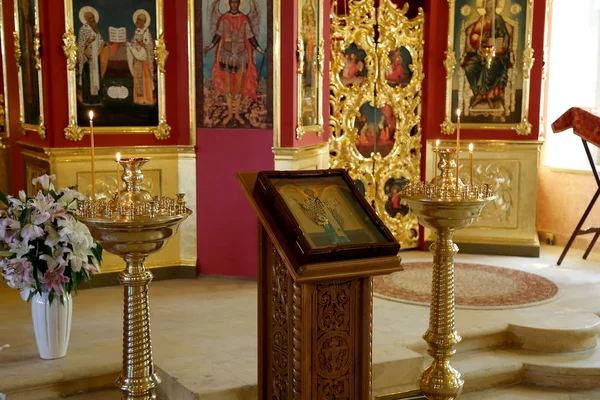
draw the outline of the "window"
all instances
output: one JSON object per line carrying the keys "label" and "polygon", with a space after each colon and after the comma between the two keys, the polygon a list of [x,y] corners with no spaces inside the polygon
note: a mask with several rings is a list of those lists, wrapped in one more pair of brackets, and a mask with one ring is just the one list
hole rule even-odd
{"label": "window", "polygon": [[[575,170],[589,170],[590,166],[579,137],[568,131],[558,134],[552,132],[551,124],[569,108],[574,106],[589,107],[600,107],[600,0],[554,0],[550,28],[548,78],[548,105],[546,122],[546,154],[545,165],[555,168]],[[599,150],[592,145],[590,149],[597,165],[600,161]]]}

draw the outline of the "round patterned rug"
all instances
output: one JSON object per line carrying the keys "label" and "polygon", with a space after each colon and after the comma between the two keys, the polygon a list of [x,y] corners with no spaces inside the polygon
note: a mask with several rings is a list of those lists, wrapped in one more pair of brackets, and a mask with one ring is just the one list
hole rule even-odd
{"label": "round patterned rug", "polygon": [[[554,300],[558,297],[560,291],[556,284],[545,278],[531,273],[507,268],[467,263],[455,263],[455,298],[457,308],[474,308],[497,309],[516,308],[537,305]],[[431,262],[413,262],[403,264],[404,270],[388,275],[374,277],[373,282],[375,296],[409,304],[430,305],[430,298],[433,266]]]}

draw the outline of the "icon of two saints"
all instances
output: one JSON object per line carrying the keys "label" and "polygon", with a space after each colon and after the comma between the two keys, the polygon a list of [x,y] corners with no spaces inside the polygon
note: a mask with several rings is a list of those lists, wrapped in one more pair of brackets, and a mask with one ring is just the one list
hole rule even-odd
{"label": "icon of two saints", "polygon": [[[133,36],[128,40],[126,27],[117,28],[113,27],[108,28],[108,42],[103,38],[98,25],[100,18],[98,11],[90,6],[83,6],[79,12],[79,18],[82,24],[77,34],[77,72],[78,94],[79,100],[85,105],[102,105],[104,100],[104,81],[110,63],[126,65],[125,72],[131,74],[128,78],[133,80],[132,100],[135,105],[152,105],[156,104],[155,87],[155,79],[154,42],[149,27],[151,23],[151,16],[145,9],[137,9],[132,16],[135,27]],[[109,93],[110,98],[130,97],[128,92],[121,96],[117,93]],[[125,86],[115,86],[116,90]],[[119,75],[124,75],[122,70]]]}

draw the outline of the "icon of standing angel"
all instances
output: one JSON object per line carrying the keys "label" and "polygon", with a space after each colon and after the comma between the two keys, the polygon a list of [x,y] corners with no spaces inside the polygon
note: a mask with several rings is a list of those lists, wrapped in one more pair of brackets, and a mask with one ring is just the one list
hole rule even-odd
{"label": "icon of standing angel", "polygon": [[240,107],[243,97],[247,97],[257,101],[258,73],[254,58],[254,50],[266,56],[266,51],[260,47],[257,40],[260,35],[260,10],[255,0],[245,0],[250,2],[250,10],[247,15],[240,11],[240,4],[243,0],[227,0],[230,9],[224,13],[220,13],[219,6],[222,0],[213,0],[210,9],[210,23],[211,43],[204,48],[204,55],[216,48],[215,60],[212,69],[212,77],[215,88],[219,94],[225,96],[227,104],[227,115],[223,122],[226,126],[233,117],[241,124],[246,123],[240,115]]}

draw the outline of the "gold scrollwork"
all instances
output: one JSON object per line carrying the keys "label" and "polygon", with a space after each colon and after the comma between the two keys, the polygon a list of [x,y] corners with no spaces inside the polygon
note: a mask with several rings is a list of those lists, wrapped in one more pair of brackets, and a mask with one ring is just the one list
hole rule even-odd
{"label": "gold scrollwork", "polygon": [[445,51],[446,59],[445,57],[444,64],[447,74],[447,79],[451,79],[454,73],[456,65],[456,58],[455,53],[451,46],[449,46],[448,50]]}
{"label": "gold scrollwork", "polygon": [[22,53],[20,45],[20,40],[18,32],[14,31],[16,32],[13,32],[14,46],[14,51],[15,59],[17,70],[20,70],[21,66],[21,61]]}
{"label": "gold scrollwork", "polygon": [[[323,67],[324,54],[323,23],[323,0],[298,0],[298,21],[297,42],[298,64],[297,70],[298,74],[297,97],[297,117],[296,138],[301,139],[307,132],[315,132],[319,137],[323,131]],[[308,81],[309,85],[304,84]]]}
{"label": "gold scrollwork", "polygon": [[[117,127],[95,126],[94,133],[101,134],[152,134],[158,139],[165,139],[169,137],[171,129],[167,123],[166,113],[165,66],[169,53],[166,48],[164,37],[164,0],[156,0],[156,25],[157,39],[155,43],[154,56],[156,60],[157,72],[157,82],[156,89],[158,96],[158,118],[159,124],[155,126],[123,126]],[[65,31],[63,35],[63,49],[67,62],[69,125],[64,130],[64,135],[68,140],[77,141],[81,140],[85,134],[89,134],[89,126],[79,126],[77,107],[77,39],[73,27],[73,21],[76,16],[73,9],[73,0],[64,0],[65,8]]]}
{"label": "gold scrollwork", "polygon": [[321,77],[324,75],[324,40],[322,37],[319,42],[319,48],[317,56],[317,62],[319,66],[319,70]]}
{"label": "gold scrollwork", "polygon": [[2,94],[0,94],[0,127],[4,129],[5,131],[6,123],[6,117],[5,108],[4,95]]}
{"label": "gold scrollwork", "polygon": [[532,124],[528,121],[526,117],[515,127],[515,129],[518,135],[522,136],[526,136],[531,134],[532,128]]}
{"label": "gold scrollwork", "polygon": [[[404,248],[418,246],[419,233],[417,219],[411,212],[401,215],[388,208],[392,202],[396,204],[397,198],[392,199],[392,188],[397,183],[420,179],[420,152],[421,128],[420,121],[421,87],[424,76],[423,64],[424,14],[420,8],[415,18],[408,18],[408,5],[399,8],[389,0],[381,0],[377,10],[373,0],[363,0],[350,3],[348,12],[344,15],[332,15],[331,30],[332,38],[330,72],[330,104],[333,112],[330,118],[330,164],[332,168],[346,168],[353,179],[362,183],[365,196]],[[377,109],[387,109],[392,111],[396,126],[391,147],[382,154],[377,148],[369,155],[357,147],[360,136],[357,126],[358,119],[364,116],[362,108],[368,106]],[[348,61],[346,55],[357,51],[363,53],[361,79],[354,79],[344,74]],[[399,83],[390,79],[401,57],[409,67],[402,72],[409,78]],[[378,120],[371,122],[376,129],[382,122]],[[379,31],[377,44],[375,40],[375,24]]]}
{"label": "gold scrollwork", "polygon": [[157,140],[164,140],[169,138],[170,136],[171,127],[166,123],[166,118],[165,120],[161,120],[160,124],[155,128],[153,129],[153,133]]}
{"label": "gold scrollwork", "polygon": [[68,140],[75,141],[81,141],[84,135],[84,131],[82,127],[78,126],[77,121],[75,117],[71,117],[69,125],[64,129],[65,136]]}
{"label": "gold scrollwork", "polygon": [[522,55],[522,62],[523,74],[525,79],[530,79],[530,75],[531,69],[535,60],[533,56],[534,52],[533,48],[529,47],[525,49],[524,48]]}
{"label": "gold scrollwork", "polygon": [[298,53],[297,62],[297,73],[300,75],[304,73],[304,60],[305,56],[304,43],[303,39],[300,37],[298,37],[297,42],[297,55]]}
{"label": "gold scrollwork", "polygon": [[[46,132],[44,112],[44,101],[43,80],[42,65],[40,51],[42,44],[40,32],[39,0],[32,0],[31,5],[34,15],[33,36],[30,43],[24,43],[24,46],[32,46],[28,50],[33,55],[32,60],[22,56],[25,49],[21,48],[21,39],[24,37],[21,28],[24,22],[20,20],[20,14],[18,10],[25,5],[18,0],[14,0],[14,14],[15,32],[13,33],[15,49],[15,59],[17,64],[19,97],[19,126],[21,131],[24,135],[29,131],[37,132],[41,139],[46,139]],[[29,102],[26,102],[24,90],[25,80],[26,78],[31,85],[33,77],[23,75],[26,74],[37,74],[37,87],[30,89],[38,91],[39,103],[35,106]],[[39,115],[35,118],[31,118],[31,113],[26,113],[26,107],[34,107],[39,110]],[[33,61],[32,68],[24,69],[24,63],[28,63]],[[26,120],[26,115],[30,118]]]}
{"label": "gold scrollwork", "polygon": [[34,34],[33,45],[34,49],[34,57],[35,63],[34,65],[36,70],[41,70],[41,57],[40,52],[41,42],[39,30],[38,32],[36,27],[36,31]]}
{"label": "gold scrollwork", "polygon": [[70,25],[67,29],[67,32],[64,33],[62,37],[64,45],[62,46],[67,62],[67,71],[75,71],[77,64],[77,48],[76,37],[74,33],[73,29]]}
{"label": "gold scrollwork", "polygon": [[39,123],[37,129],[39,135],[42,140],[45,140],[46,138],[46,129],[43,115],[40,115]]}
{"label": "gold scrollwork", "polygon": [[165,67],[166,63],[169,53],[166,48],[166,43],[164,39],[164,34],[161,33],[156,43],[155,56],[159,70],[163,74],[167,72]]}
{"label": "gold scrollwork", "polygon": [[446,135],[453,135],[455,132],[455,124],[454,124],[450,121],[448,117],[446,117],[444,121],[441,125],[440,128],[441,128],[441,132]]}

